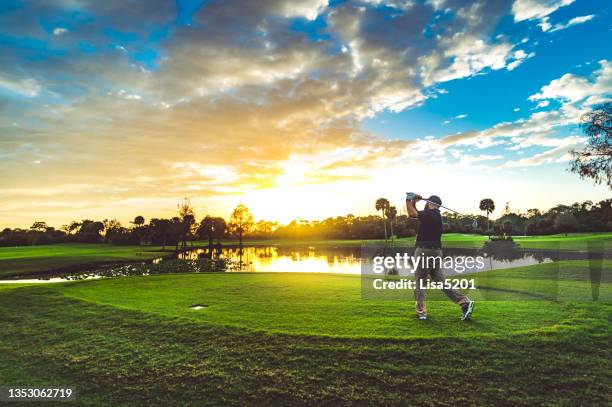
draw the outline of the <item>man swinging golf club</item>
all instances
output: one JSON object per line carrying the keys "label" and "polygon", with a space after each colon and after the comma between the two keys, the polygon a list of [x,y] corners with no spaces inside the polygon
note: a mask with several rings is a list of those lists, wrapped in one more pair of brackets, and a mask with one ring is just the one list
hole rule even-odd
{"label": "man swinging golf club", "polygon": [[[415,206],[416,202],[423,199],[419,194],[407,193],[406,208],[410,217],[419,219],[419,223],[415,247],[414,258],[421,257],[425,259],[432,257],[436,259],[433,263],[433,267],[425,267],[429,265],[421,263],[415,272],[415,279],[416,285],[415,290],[416,312],[419,319],[427,320],[427,313],[425,303],[425,292],[422,286],[426,284],[428,273],[433,281],[444,282],[445,277],[441,269],[442,250],[441,243],[441,236],[443,229],[442,220],[439,208],[442,204],[440,197],[433,195],[428,198],[424,210],[418,211]],[[474,302],[464,295],[452,289],[443,289],[444,293],[454,302],[462,308],[462,320],[468,320],[473,312]]]}

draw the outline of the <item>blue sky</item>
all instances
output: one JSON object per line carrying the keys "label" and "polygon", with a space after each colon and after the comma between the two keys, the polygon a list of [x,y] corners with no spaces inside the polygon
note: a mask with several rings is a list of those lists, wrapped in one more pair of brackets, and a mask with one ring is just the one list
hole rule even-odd
{"label": "blue sky", "polygon": [[453,0],[358,0],[171,1],[11,0],[0,3],[0,169],[5,176],[0,188],[7,204],[0,211],[0,225],[26,225],[35,220],[63,223],[81,217],[129,219],[146,209],[149,216],[171,216],[177,201],[188,195],[202,212],[225,215],[238,203],[247,202],[257,217],[285,221],[295,218],[319,218],[349,213],[372,213],[372,202],[381,195],[401,206],[405,190],[442,195],[450,207],[476,213],[478,200],[487,196],[520,210],[610,197],[610,191],[567,172],[569,152],[585,144],[578,124],[582,115],[610,97],[612,86],[610,3],[580,0],[524,0],[485,2]]}

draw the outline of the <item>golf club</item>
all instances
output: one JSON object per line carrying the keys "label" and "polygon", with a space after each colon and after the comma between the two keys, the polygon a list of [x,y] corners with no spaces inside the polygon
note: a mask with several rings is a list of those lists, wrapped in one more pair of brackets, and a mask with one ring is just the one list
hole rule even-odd
{"label": "golf club", "polygon": [[[458,214],[462,216],[468,217],[472,217],[472,215],[465,215],[460,212],[457,211],[447,207],[428,200],[429,199],[421,198],[421,200],[438,206],[447,210]],[[406,197],[407,200],[414,200],[417,194],[412,192],[407,192]],[[478,226],[477,220],[475,219],[472,225],[473,228],[477,228]]]}
{"label": "golf club", "polygon": [[[447,207],[439,204],[435,202],[429,201],[428,199],[422,198],[420,200],[436,205],[447,210],[458,214],[463,216],[467,216],[457,211]],[[414,200],[417,194],[412,192],[408,192],[406,196],[407,201],[408,200]]]}

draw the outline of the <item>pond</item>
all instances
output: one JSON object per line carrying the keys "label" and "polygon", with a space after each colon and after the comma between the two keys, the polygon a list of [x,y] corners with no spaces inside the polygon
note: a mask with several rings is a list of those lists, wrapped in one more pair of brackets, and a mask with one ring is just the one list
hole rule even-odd
{"label": "pond", "polygon": [[[395,253],[407,251],[409,255],[413,254],[412,248],[390,248],[386,251],[379,246],[353,247],[287,247],[270,246],[266,247],[244,247],[241,252],[239,248],[223,248],[220,257],[228,260],[232,266],[225,271],[260,272],[309,272],[351,274],[360,274],[364,271],[363,264],[370,264],[372,255],[395,255]],[[454,258],[461,256],[482,256],[485,261],[484,270],[465,270],[474,272],[524,266],[554,261],[554,256],[540,253],[533,253],[521,251],[510,256],[506,253],[489,253],[474,249],[444,249],[444,256],[450,256]],[[194,249],[181,254],[179,258],[193,261],[211,256],[207,249]],[[450,268],[443,268],[447,274],[455,274],[455,270]]]}
{"label": "pond", "polygon": [[[353,274],[370,273],[373,255],[395,255],[398,251],[413,255],[413,248],[401,247],[360,246],[344,247],[295,245],[297,246],[275,246],[245,247],[241,250],[237,247],[225,247],[211,252],[207,249],[195,248],[167,258],[159,258],[149,262],[111,264],[71,272],[52,272],[30,277],[26,280],[12,280],[12,282],[63,281],[119,276],[190,272],[307,272]],[[464,270],[463,273],[469,273],[525,266],[567,259],[587,259],[589,254],[582,252],[568,252],[520,249],[516,247],[486,246],[472,249],[444,249],[444,255],[455,259],[461,256],[482,256],[484,267]],[[444,267],[446,275],[458,275],[455,269]],[[606,252],[605,257],[611,257]]]}

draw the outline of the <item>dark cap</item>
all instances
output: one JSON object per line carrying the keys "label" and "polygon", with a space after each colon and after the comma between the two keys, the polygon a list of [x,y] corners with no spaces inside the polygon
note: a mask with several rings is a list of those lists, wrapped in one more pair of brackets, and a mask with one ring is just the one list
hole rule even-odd
{"label": "dark cap", "polygon": [[442,205],[442,201],[440,197],[436,195],[431,195],[428,199],[428,201],[430,201],[439,205]]}

